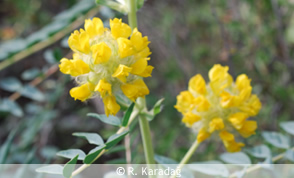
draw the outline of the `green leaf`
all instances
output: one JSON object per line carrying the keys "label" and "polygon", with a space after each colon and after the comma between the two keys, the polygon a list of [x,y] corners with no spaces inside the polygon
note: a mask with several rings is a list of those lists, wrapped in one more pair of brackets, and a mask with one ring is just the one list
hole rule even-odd
{"label": "green leaf", "polygon": [[290,146],[290,140],[289,136],[286,136],[280,133],[276,132],[262,132],[262,135],[265,140],[274,146],[279,148],[288,149]]}
{"label": "green leaf", "polygon": [[21,83],[17,78],[13,77],[8,77],[4,79],[1,79],[0,83],[0,87],[4,90],[11,92],[14,92],[20,90],[22,88],[22,84]]}
{"label": "green leaf", "polygon": [[112,147],[109,151],[108,150],[106,154],[110,154],[118,152],[125,151],[125,146],[123,145],[117,145],[119,146]]}
{"label": "green leaf", "polygon": [[288,159],[290,161],[294,162],[294,151],[292,149],[288,149],[290,150],[287,150],[284,157]]}
{"label": "green leaf", "polygon": [[95,113],[88,113],[87,116],[96,118],[107,124],[113,125],[116,126],[120,126],[121,124],[121,123],[120,119],[114,116],[110,115],[109,116],[108,118],[107,116],[103,114],[104,115],[100,115]]}
{"label": "green leaf", "polygon": [[293,130],[294,126],[294,121],[290,121],[286,122],[281,122],[280,125],[286,132],[292,135],[294,135],[294,128]]}
{"label": "green leaf", "polygon": [[122,126],[125,126],[123,127],[127,126],[128,122],[134,107],[135,103],[132,103],[127,110],[123,118],[122,122]]}
{"label": "green leaf", "polygon": [[14,101],[12,101],[8,98],[4,98],[4,99],[0,101],[0,111],[5,112],[9,112],[13,115],[17,117],[21,117],[23,116],[23,112],[20,106]]}
{"label": "green leaf", "polygon": [[40,102],[45,100],[45,97],[42,92],[41,92],[36,88],[30,85],[26,85],[26,87],[25,85],[21,91],[20,90],[21,95],[31,99],[33,100],[40,101]]}
{"label": "green leaf", "polygon": [[231,164],[251,164],[251,160],[250,159],[245,153],[241,152],[236,152],[238,153],[224,153],[220,155],[220,159],[225,162]]}
{"label": "green leaf", "polygon": [[90,144],[99,145],[104,145],[104,142],[100,135],[99,135],[96,133],[89,133],[81,132],[77,132],[72,134],[75,136],[80,137],[86,139],[87,139]]}
{"label": "green leaf", "polygon": [[16,135],[18,129],[15,129],[10,132],[8,137],[6,141],[2,144],[1,143],[0,152],[0,164],[5,164],[7,158],[9,153],[10,148],[12,144],[12,142],[14,138]]}
{"label": "green leaf", "polygon": [[106,143],[106,149],[109,149],[115,145],[122,140],[125,136],[126,135],[130,132],[128,131],[123,131],[123,132],[119,134],[115,134],[109,137]]}
{"label": "green leaf", "polygon": [[263,145],[256,146],[252,148],[246,149],[245,151],[251,155],[258,158],[266,158],[270,156],[271,156],[271,152],[269,148],[267,147],[269,146],[267,146],[263,144]]}
{"label": "green leaf", "polygon": [[63,166],[54,164],[52,165],[46,166],[36,169],[36,172],[43,173],[53,174],[57,174],[62,175],[63,173]]}
{"label": "green leaf", "polygon": [[90,151],[88,154],[85,158],[83,162],[86,164],[92,164],[96,158],[101,152],[105,147],[107,145],[101,145],[97,147]]}
{"label": "green leaf", "polygon": [[57,155],[62,157],[72,159],[77,155],[79,155],[78,160],[84,160],[86,156],[86,155],[82,150],[78,149],[67,149],[69,150],[64,150],[57,153]]}
{"label": "green leaf", "polygon": [[214,161],[197,162],[192,163],[188,165],[188,168],[194,171],[203,173],[204,174],[208,175],[217,176],[228,177],[229,173],[229,172],[225,165],[219,161],[216,161],[212,160]]}
{"label": "green leaf", "polygon": [[41,74],[41,73],[40,69],[36,68],[32,68],[32,69],[27,70],[22,73],[21,76],[23,80],[31,80],[35,78],[39,75]]}
{"label": "green leaf", "polygon": [[137,10],[141,9],[143,7],[145,0],[137,0]]}
{"label": "green leaf", "polygon": [[65,165],[63,169],[63,176],[66,178],[70,178],[72,174],[72,172],[73,172],[78,159],[79,155],[76,155],[75,157],[65,164]]}
{"label": "green leaf", "polygon": [[151,110],[145,113],[143,113],[145,116],[149,121],[153,120],[155,116],[161,112],[162,108],[162,104],[164,100],[164,98],[163,98],[159,100],[155,103],[155,104]]}
{"label": "green leaf", "polygon": [[126,111],[129,107],[132,102],[124,95],[122,94],[117,94],[115,95],[117,103],[120,105],[122,111]]}

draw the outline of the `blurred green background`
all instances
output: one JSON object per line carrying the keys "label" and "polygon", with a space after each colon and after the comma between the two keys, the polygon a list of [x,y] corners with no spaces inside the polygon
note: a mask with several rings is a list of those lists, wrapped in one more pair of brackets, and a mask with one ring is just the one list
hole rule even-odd
{"label": "blurred green background", "polygon": [[[146,82],[150,89],[150,95],[145,98],[150,109],[159,98],[165,98],[163,111],[151,123],[152,136],[156,154],[163,155],[179,161],[187,151],[195,139],[195,135],[181,123],[181,115],[174,108],[176,97],[180,92],[187,89],[189,78],[200,72],[206,80],[210,68],[217,63],[228,65],[234,78],[241,73],[246,73],[252,80],[253,90],[260,98],[263,106],[259,114],[256,118],[259,127],[257,133],[245,141],[248,147],[264,143],[260,131],[280,131],[279,122],[293,120],[294,112],[294,66],[293,59],[294,39],[293,0],[265,0],[261,1],[249,0],[169,0],[163,1],[147,0],[138,13],[138,22],[140,31],[149,38],[152,53],[150,63],[155,67],[152,78],[147,78]],[[60,73],[57,68],[59,60],[70,53],[67,43],[68,35],[75,29],[82,27],[84,19],[97,16],[104,20],[107,27],[109,18],[120,17],[127,23],[126,15],[116,13],[105,7],[97,7],[92,0],[53,0],[49,1],[31,0],[2,0],[0,4],[0,32],[1,36],[0,55],[0,139],[1,146],[0,157],[0,163],[64,163],[65,159],[56,156],[56,151],[72,148],[78,148],[87,152],[94,148],[85,141],[72,136],[72,132],[98,132],[105,140],[116,131],[115,127],[106,125],[97,120],[85,116],[89,112],[103,113],[103,102],[97,98],[82,103],[70,97],[69,90],[75,85],[71,78]],[[218,159],[219,154],[225,151],[223,144],[218,140],[213,138],[201,145],[191,161],[198,161]],[[130,136],[131,141],[132,159],[134,163],[144,163],[143,148],[138,127],[135,127]],[[97,163],[126,163],[123,143],[98,160]],[[271,148],[274,153],[282,152],[278,149]]]}

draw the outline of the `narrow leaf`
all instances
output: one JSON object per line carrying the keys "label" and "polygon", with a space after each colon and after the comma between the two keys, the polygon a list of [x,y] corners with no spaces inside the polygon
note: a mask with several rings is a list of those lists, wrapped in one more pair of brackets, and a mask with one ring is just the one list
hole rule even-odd
{"label": "narrow leaf", "polygon": [[53,174],[57,174],[62,175],[63,173],[63,166],[54,164],[55,165],[52,165],[41,167],[37,169],[36,168],[36,172],[43,173]]}
{"label": "narrow leaf", "polygon": [[287,133],[294,135],[294,128],[293,130],[294,126],[294,121],[289,121],[287,122],[281,122],[280,125]]}
{"label": "narrow leaf", "polygon": [[44,95],[41,91],[34,87],[30,85],[27,85],[23,87],[20,92],[22,96],[24,96],[31,99],[38,101],[43,101],[45,100],[45,96]]}
{"label": "narrow leaf", "polygon": [[129,107],[126,112],[123,118],[122,122],[122,126],[125,126],[123,127],[127,126],[128,122],[134,107],[135,103],[133,102]]}
{"label": "narrow leaf", "polygon": [[238,153],[225,153],[221,154],[220,159],[225,162],[231,164],[251,164],[251,160],[250,159],[245,153],[241,152],[236,152]]}
{"label": "narrow leaf", "polygon": [[94,161],[101,152],[105,147],[105,145],[101,145],[97,147],[90,151],[86,157],[85,158],[83,162],[86,164],[90,164],[94,162]]}
{"label": "narrow leaf", "polygon": [[256,146],[252,148],[246,149],[246,152],[255,157],[260,158],[266,158],[270,156],[271,156],[271,152],[269,148],[267,147],[269,146],[263,145],[258,145],[260,146]]}
{"label": "narrow leaf", "polygon": [[106,143],[106,149],[109,149],[115,145],[122,140],[125,136],[126,135],[130,132],[129,131],[125,131],[119,134],[115,134],[109,137],[109,138]]}
{"label": "narrow leaf", "polygon": [[279,148],[288,149],[290,146],[290,139],[289,137],[277,132],[262,132],[262,136],[263,136],[265,140],[274,146]]}
{"label": "narrow leaf", "polygon": [[62,157],[72,159],[77,155],[79,155],[78,160],[84,160],[86,155],[82,150],[76,149],[67,149],[69,150],[64,150],[57,153],[57,155]]}
{"label": "narrow leaf", "polygon": [[108,118],[107,116],[103,114],[104,115],[100,115],[95,113],[89,113],[86,115],[92,117],[96,118],[105,123],[108,124],[116,126],[120,126],[121,124],[121,123],[120,119],[114,116],[111,115],[110,114]]}
{"label": "narrow leaf", "polygon": [[290,161],[294,162],[294,151],[291,149],[287,150],[287,151],[285,155],[285,159],[286,158]]}
{"label": "narrow leaf", "polygon": [[101,136],[96,133],[87,133],[81,132],[77,132],[72,134],[75,136],[80,137],[86,139],[87,139],[90,144],[99,145],[103,145],[104,143],[103,138],[102,140]]}
{"label": "narrow leaf", "polygon": [[65,165],[63,169],[63,176],[66,178],[70,178],[72,174],[72,172],[73,172],[78,159],[79,155],[76,155],[75,157],[65,164]]}
{"label": "narrow leaf", "polygon": [[0,84],[0,88],[2,88],[2,89],[10,92],[14,92],[20,90],[22,88],[22,84],[21,83],[17,78],[13,77],[8,77],[4,79],[1,79]]}

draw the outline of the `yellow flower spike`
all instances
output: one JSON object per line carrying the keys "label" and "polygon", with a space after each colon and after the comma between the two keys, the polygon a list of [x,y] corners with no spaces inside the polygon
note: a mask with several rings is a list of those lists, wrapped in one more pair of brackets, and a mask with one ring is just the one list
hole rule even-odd
{"label": "yellow flower spike", "polygon": [[248,115],[247,114],[242,112],[237,112],[239,113],[235,113],[231,115],[230,115],[228,119],[231,123],[236,129],[240,129],[242,128],[245,121],[248,117]]}
{"label": "yellow flower spike", "polygon": [[113,115],[117,115],[116,114],[120,109],[120,105],[118,105],[114,96],[105,96],[103,99],[104,106],[105,112],[105,113],[107,116],[108,118],[109,114]]}
{"label": "yellow flower spike", "polygon": [[[177,103],[175,107],[178,111],[182,113],[183,117],[182,121],[189,127],[195,130],[199,133],[198,136],[199,142],[203,141],[212,134],[217,132],[228,152],[233,152],[240,151],[244,144],[240,142],[236,142],[234,134],[238,134],[245,138],[246,138],[254,134],[257,127],[256,121],[247,120],[249,117],[257,115],[262,106],[261,102],[257,96],[251,93],[252,91],[251,80],[244,73],[238,76],[234,83],[232,76],[228,73],[229,67],[215,64],[209,72],[209,76],[210,82],[206,83],[202,76],[198,74],[192,77],[189,82],[188,91],[181,92],[177,97]],[[191,113],[198,115],[197,119],[188,115]]]}
{"label": "yellow flower spike", "polygon": [[120,19],[114,18],[112,21],[110,18],[110,25],[112,36],[116,39],[120,38],[120,37],[124,38],[128,38],[131,35],[132,31],[129,25],[126,24],[122,22],[122,19]]}
{"label": "yellow flower spike", "polygon": [[177,102],[175,106],[174,106],[178,111],[183,113],[184,114],[190,110],[193,106],[194,96],[188,91],[182,91],[177,97]]}
{"label": "yellow flower spike", "polygon": [[221,118],[215,118],[211,120],[209,124],[209,132],[211,133],[215,131],[216,130],[222,130],[224,127],[223,119]]}
{"label": "yellow flower spike", "polygon": [[130,40],[129,40],[125,38],[118,38],[117,41],[119,49],[119,53],[121,58],[124,58],[135,54],[136,52],[133,45]]}
{"label": "yellow flower spike", "polygon": [[142,37],[142,33],[137,30],[137,28],[134,28],[132,35],[130,39],[130,40],[134,46],[137,51],[141,51],[145,48],[147,47],[150,42],[148,41],[148,37]]}
{"label": "yellow flower spike", "polygon": [[206,94],[206,85],[205,81],[201,75],[199,74],[196,75],[190,79],[189,84],[189,91],[192,92],[196,92],[197,94],[204,95]]}
{"label": "yellow flower spike", "polygon": [[91,53],[90,52],[89,36],[85,31],[81,29],[80,32],[77,30],[73,31],[75,32],[71,34],[68,40],[69,47],[74,51],[78,51],[87,54]]}
{"label": "yellow flower spike", "polygon": [[92,56],[94,60],[94,64],[99,64],[103,63],[108,62],[108,61],[111,56],[112,52],[108,45],[104,42],[101,42],[101,43],[96,44],[92,46],[91,45]]}
{"label": "yellow flower spike", "polygon": [[182,122],[186,124],[187,127],[191,127],[193,124],[201,119],[201,117],[197,115],[192,113],[193,112],[189,112],[185,114],[182,120]]}
{"label": "yellow flower spike", "polygon": [[112,90],[110,82],[109,84],[105,79],[101,79],[103,80],[100,80],[98,84],[95,88],[94,90],[99,92],[102,98],[105,97],[106,94],[111,95],[112,95]]}
{"label": "yellow flower spike", "polygon": [[195,100],[194,98],[194,102],[197,107],[197,111],[200,112],[201,112],[209,110],[210,106],[210,104],[208,100],[203,96],[198,96]]}
{"label": "yellow flower spike", "polygon": [[121,90],[123,91],[124,95],[128,97],[128,98],[134,102],[139,97],[144,97],[144,96],[149,94],[149,90],[146,85],[142,79],[137,79],[132,83],[128,83],[121,86]]}
{"label": "yellow flower spike", "polygon": [[219,134],[220,138],[224,141],[228,141],[227,142],[235,140],[234,139],[234,135],[224,130],[225,131],[221,131]]}
{"label": "yellow flower spike", "polygon": [[198,132],[197,139],[198,143],[200,143],[207,139],[209,136],[210,138],[210,133],[208,132],[203,128],[199,130],[201,131]]}
{"label": "yellow flower spike", "polygon": [[84,27],[86,32],[89,34],[90,38],[92,38],[98,35],[101,35],[104,31],[104,26],[102,20],[99,18],[94,17],[93,20],[89,19],[86,19],[85,22]]}
{"label": "yellow flower spike", "polygon": [[132,68],[130,67],[128,67],[124,65],[120,64],[116,70],[113,74],[112,77],[115,77],[119,79],[123,82],[125,83],[126,82],[126,78],[132,70]]}
{"label": "yellow flower spike", "polygon": [[242,135],[240,136],[242,136],[246,138],[254,134],[255,134],[255,130],[257,129],[257,125],[256,121],[245,121],[241,129],[237,131]]}
{"label": "yellow flower spike", "polygon": [[248,101],[241,106],[240,105],[240,110],[247,113],[249,116],[253,116],[257,115],[262,106],[262,105],[259,99],[256,95],[251,95],[251,96]]}
{"label": "yellow flower spike", "polygon": [[61,64],[59,66],[61,72],[66,74],[70,74],[70,75],[75,77],[76,76],[83,75],[81,74],[86,74],[90,72],[90,68],[89,68],[88,64],[87,64],[82,60],[81,59],[77,59],[69,60],[65,58],[64,57],[61,61]]}
{"label": "yellow flower spike", "polygon": [[60,63],[59,68],[62,73],[69,74],[74,77],[78,85],[70,91],[71,96],[79,100],[84,101],[94,96],[98,96],[103,99],[106,114],[116,114],[120,108],[114,96],[124,93],[129,98],[133,101],[135,101],[137,97],[143,97],[149,93],[149,90],[142,78],[151,76],[151,74],[154,66],[148,65],[148,57],[151,53],[148,44],[149,44],[148,37],[143,37],[141,33],[136,28],[132,33],[132,29],[120,19],[116,18],[110,21],[110,28],[112,29],[105,28],[101,19],[95,17],[91,20],[89,19],[85,20],[84,29],[76,30],[71,34],[68,40],[69,45],[73,52],[73,59],[69,59],[63,58]]}
{"label": "yellow flower spike", "polygon": [[82,102],[86,100],[92,96],[92,92],[94,89],[94,85],[90,83],[86,83],[80,86],[76,87],[75,87],[70,90],[70,94],[72,98],[73,97],[76,101],[77,99],[82,101]]}

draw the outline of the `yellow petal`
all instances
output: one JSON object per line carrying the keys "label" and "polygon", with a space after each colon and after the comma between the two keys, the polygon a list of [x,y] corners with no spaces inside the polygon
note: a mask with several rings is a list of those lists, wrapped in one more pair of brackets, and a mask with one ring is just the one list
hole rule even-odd
{"label": "yellow petal", "polygon": [[232,84],[233,80],[232,76],[228,73],[229,68],[226,66],[224,67],[218,64],[217,64],[213,66],[213,67],[209,72],[210,86],[215,94],[218,95],[226,88],[230,86]]}
{"label": "yellow petal", "polygon": [[148,65],[147,60],[146,58],[143,58],[138,60],[133,64],[131,66],[132,70],[131,73],[137,75],[141,75],[139,74],[143,73],[147,66]]}
{"label": "yellow petal", "polygon": [[72,60],[70,60],[66,58],[62,58],[60,61],[60,63],[59,68],[61,72],[65,74],[69,74],[71,73],[71,69],[74,67],[71,61]]}
{"label": "yellow petal", "polygon": [[220,132],[219,137],[220,135],[220,138],[224,141],[233,141],[234,139],[234,135],[224,130],[225,131]]}
{"label": "yellow petal", "polygon": [[139,76],[146,77],[151,77],[151,74],[154,68],[154,67],[150,65],[149,64],[141,74],[139,74]]}
{"label": "yellow petal", "polygon": [[132,31],[129,25],[126,24],[122,22],[122,19],[120,19],[114,18],[112,21],[110,18],[110,25],[112,36],[116,39],[121,37],[126,38],[127,38],[131,35]]}
{"label": "yellow petal", "polygon": [[232,95],[228,92],[224,91],[220,94],[221,100],[221,106],[224,108],[236,107],[239,106],[240,102],[240,98],[237,96]]}
{"label": "yellow petal", "polygon": [[74,51],[78,51],[87,54],[91,53],[90,52],[89,36],[85,31],[81,29],[80,32],[76,30],[70,36],[68,40],[69,47]]}
{"label": "yellow petal", "polygon": [[146,36],[147,37],[142,37],[142,34],[136,29],[138,28],[134,28],[132,35],[130,39],[130,40],[134,46],[137,51],[140,51],[147,47],[150,42],[148,41],[148,37]]}
{"label": "yellow petal", "polygon": [[108,118],[109,114],[113,115],[117,115],[115,114],[120,110],[120,106],[117,104],[116,99],[114,96],[105,96],[103,99],[104,106],[105,112],[105,113],[107,116]]}
{"label": "yellow petal", "polygon": [[241,129],[239,130],[238,130],[241,135],[246,138],[254,134],[255,134],[255,130],[257,129],[257,122],[255,121],[245,121]]}
{"label": "yellow petal", "polygon": [[240,129],[242,128],[245,121],[248,117],[248,115],[247,114],[242,112],[240,112],[230,115],[228,119],[231,123],[236,129]]}
{"label": "yellow petal", "polygon": [[262,105],[258,97],[256,96],[258,95],[251,95],[251,96],[247,102],[245,102],[241,107],[240,105],[240,110],[247,113],[249,116],[253,116],[257,115],[260,110],[262,106]]}
{"label": "yellow petal", "polygon": [[240,142],[235,142],[235,140],[231,141],[228,141],[230,142],[224,141],[224,144],[228,152],[237,152],[241,151],[241,148],[244,147],[244,144]]}
{"label": "yellow petal", "polygon": [[189,112],[185,114],[182,120],[182,122],[186,124],[187,127],[191,127],[193,124],[201,119],[201,117],[197,115],[192,113],[193,112]]}
{"label": "yellow petal", "polygon": [[84,101],[91,97],[92,95],[92,93],[94,85],[90,83],[86,83],[80,86],[76,87],[75,87],[70,90],[70,94],[72,98],[73,97],[76,101],[77,99],[83,101]]}
{"label": "yellow petal", "polygon": [[147,47],[145,48],[138,53],[135,54],[135,58],[138,59],[144,58],[148,57],[151,53],[149,47]]}
{"label": "yellow petal", "polygon": [[206,93],[206,85],[205,81],[201,75],[199,74],[196,75],[190,79],[189,84],[189,91],[194,92],[198,93],[196,94],[205,95]]}
{"label": "yellow petal", "polygon": [[194,98],[194,103],[195,103],[197,107],[197,111],[200,112],[206,111],[209,110],[210,106],[210,104],[208,100],[203,96],[198,96],[195,100]]}
{"label": "yellow petal", "polygon": [[126,96],[131,100],[134,102],[139,97],[144,97],[144,96],[149,94],[149,90],[148,88],[142,79],[138,79],[134,81],[135,82],[125,84],[121,86],[121,88],[125,96]]}
{"label": "yellow petal", "polygon": [[89,35],[90,38],[92,38],[98,35],[101,35],[104,31],[104,26],[102,20],[99,18],[94,17],[93,20],[89,19],[87,19],[85,20],[85,24],[84,26],[85,30]]}
{"label": "yellow petal", "polygon": [[113,74],[112,77],[115,77],[119,79],[123,82],[125,83],[126,82],[126,78],[132,70],[132,68],[124,65],[120,64],[116,70]]}
{"label": "yellow petal", "polygon": [[178,111],[183,113],[183,114],[187,112],[192,109],[194,105],[193,104],[194,99],[195,99],[193,95],[188,91],[182,91],[177,97],[177,102],[175,106],[175,107]]}
{"label": "yellow petal", "polygon": [[215,118],[211,120],[209,124],[209,132],[211,133],[215,131],[216,130],[220,130],[224,128],[224,124],[222,118]]}
{"label": "yellow petal", "polygon": [[109,83],[104,79],[102,79],[102,81],[101,79],[95,88],[95,91],[98,91],[100,94],[102,98],[107,94],[110,95],[112,95],[112,91],[111,84]]}
{"label": "yellow petal", "polygon": [[209,136],[210,138],[210,133],[208,132],[203,128],[198,132],[197,139],[198,143],[200,143],[207,139]]}
{"label": "yellow petal", "polygon": [[94,60],[94,64],[99,64],[107,62],[111,56],[112,52],[109,46],[104,42],[101,42],[95,45],[91,46],[92,56]]}
{"label": "yellow petal", "polygon": [[89,65],[84,62],[83,60],[79,59],[67,60],[69,59],[64,58],[61,60],[61,64],[59,65],[60,71],[66,74],[69,74],[73,76],[78,76],[84,74],[91,72],[90,71]]}
{"label": "yellow petal", "polygon": [[238,76],[236,80],[236,85],[239,90],[240,91],[241,91],[246,88],[249,87],[251,87],[250,83],[251,81],[246,74],[242,74]]}
{"label": "yellow petal", "polygon": [[132,55],[135,54],[136,51],[135,50],[133,45],[130,40],[129,40],[125,38],[119,38],[117,39],[119,50],[119,54],[121,58],[124,58]]}

